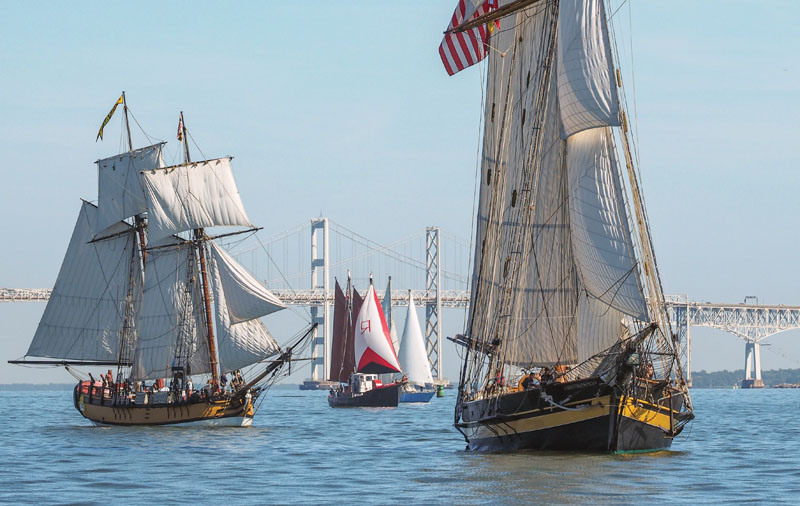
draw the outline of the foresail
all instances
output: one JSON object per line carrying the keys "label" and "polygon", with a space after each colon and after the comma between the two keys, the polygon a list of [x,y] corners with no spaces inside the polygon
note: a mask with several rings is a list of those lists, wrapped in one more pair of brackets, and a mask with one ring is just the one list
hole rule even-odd
{"label": "foresail", "polygon": [[[130,291],[134,315],[141,301],[141,283],[134,229],[125,223],[119,222],[109,228],[109,233],[115,237],[91,243],[95,231],[99,212],[94,205],[84,201],[65,256],[51,295],[26,356],[31,356],[75,360],[106,360],[113,361],[119,358],[121,335],[126,313],[126,300]],[[129,327],[135,330],[135,321],[128,321]]]}
{"label": "foresail", "polygon": [[567,141],[567,161],[570,185],[570,213],[573,251],[582,284],[589,294],[605,304],[642,321],[649,321],[647,305],[643,292],[630,228],[625,207],[624,189],[621,182],[609,128],[596,128],[583,131],[570,137]]}
{"label": "foresail", "polygon": [[149,236],[153,241],[183,231],[199,228],[217,226],[251,226],[243,206],[233,175],[229,158],[209,160],[142,172],[148,212],[148,226]]}
{"label": "foresail", "polygon": [[172,377],[172,365],[189,366],[191,375],[211,372],[207,340],[207,329],[203,312],[202,294],[194,244],[185,243],[174,237],[161,242],[169,247],[164,246],[148,251],[146,280],[142,308],[140,315],[140,331],[131,374],[134,379],[152,379]]}
{"label": "foresail", "polygon": [[226,252],[214,242],[209,241],[212,256],[219,271],[219,278],[225,293],[229,322],[235,324],[251,320],[287,308],[280,300],[260,283]]}
{"label": "foresail", "polygon": [[354,324],[355,342],[355,355],[358,372],[382,374],[401,371],[391,340],[388,327],[375,291],[371,284]]}
{"label": "foresail", "polygon": [[560,0],[558,24],[558,93],[563,123],[563,137],[566,138],[585,129],[619,125],[619,106],[615,81],[612,66],[611,50],[603,0]]}
{"label": "foresail", "polygon": [[[256,317],[237,323],[233,321],[229,308],[230,302],[236,300],[240,302],[244,299],[240,284],[225,277],[230,276],[230,264],[225,264],[230,258],[217,246],[212,244],[212,254],[209,260],[215,309],[216,340],[220,371],[224,373],[240,369],[265,359],[275,354],[280,349],[260,320]],[[239,307],[239,315],[243,314],[242,307],[252,308],[256,305],[247,303]],[[228,288],[231,288],[230,299]]]}
{"label": "foresail", "polygon": [[399,360],[401,367],[409,382],[420,385],[433,382],[433,379],[415,305],[413,299],[410,294],[407,315],[404,328],[402,340],[399,353]]}
{"label": "foresail", "polygon": [[96,236],[109,235],[103,232],[109,227],[127,218],[148,211],[141,181],[141,171],[163,167],[162,150],[164,143],[160,143],[97,161],[98,173],[98,205],[99,213],[94,232]]}

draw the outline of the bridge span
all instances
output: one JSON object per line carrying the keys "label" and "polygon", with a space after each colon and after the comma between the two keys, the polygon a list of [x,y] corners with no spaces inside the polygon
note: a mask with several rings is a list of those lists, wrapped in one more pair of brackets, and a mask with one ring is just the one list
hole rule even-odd
{"label": "bridge span", "polygon": [[[312,321],[319,323],[319,332],[313,336],[311,378],[317,381],[327,378],[334,297],[330,276],[338,274],[344,279],[352,272],[354,280],[364,284],[374,271],[376,281],[394,273],[396,283],[413,289],[391,289],[391,306],[408,306],[409,291],[417,304],[425,307],[425,342],[434,377],[442,380],[441,308],[466,308],[469,302],[468,279],[469,263],[472,254],[469,242],[451,235],[443,234],[438,227],[427,227],[425,231],[389,245],[381,245],[325,218],[315,218],[246,249],[234,244],[230,251],[251,269],[285,304],[309,308]],[[774,305],[760,305],[756,297],[746,297],[744,303],[732,304],[690,301],[687,295],[667,296],[667,302],[677,334],[683,346],[682,355],[688,381],[691,387],[691,326],[716,328],[735,335],[745,341],[745,377],[742,382],[742,388],[762,388],[760,345],[766,338],[780,332],[800,328],[800,306]],[[49,300],[51,289],[0,288],[0,302],[42,302]],[[290,259],[298,261],[297,272],[291,273]],[[443,253],[447,253],[448,271],[443,268],[444,260]],[[377,290],[379,298],[384,301],[385,290]],[[294,289],[305,284],[310,289]],[[337,254],[332,263],[331,249]],[[416,240],[417,250],[410,246]]]}

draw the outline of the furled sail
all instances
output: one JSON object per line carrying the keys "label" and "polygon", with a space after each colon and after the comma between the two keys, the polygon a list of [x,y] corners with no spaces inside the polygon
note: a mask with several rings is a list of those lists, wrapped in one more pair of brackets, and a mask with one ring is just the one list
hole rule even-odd
{"label": "furled sail", "polygon": [[142,172],[148,211],[148,227],[149,237],[154,241],[166,236],[183,231],[199,228],[217,226],[251,226],[243,206],[233,175],[229,158],[221,158]]}
{"label": "furled sail", "polygon": [[603,0],[562,0],[559,5],[557,50],[558,54],[558,93],[563,123],[563,136],[566,138],[585,129],[619,125],[619,107],[615,80],[613,76],[611,50]]}
{"label": "furled sail", "polygon": [[[130,294],[135,312],[141,300],[141,282],[135,238],[135,229],[120,221],[107,230],[113,237],[91,243],[99,216],[98,208],[87,202],[83,202],[70,242],[50,298],[28,351],[29,356],[76,360],[117,360],[119,356],[122,329],[125,321],[127,299]],[[135,321],[128,321],[127,326],[135,328]],[[132,262],[138,263],[132,270]]]}
{"label": "furled sail", "polygon": [[379,374],[397,372],[401,371],[396,354],[391,341],[389,330],[374,288],[371,284],[354,324],[355,329],[355,355],[358,372]]}
{"label": "furled sail", "polygon": [[329,380],[334,381],[347,382],[352,369],[345,371],[343,366],[348,337],[350,333],[350,325],[349,316],[347,312],[347,300],[337,280],[335,284],[334,316],[333,323],[331,349],[330,369]]}
{"label": "furled sail", "polygon": [[573,250],[581,281],[585,289],[594,297],[622,312],[643,321],[648,321],[647,304],[643,294],[629,223],[625,209],[624,191],[618,170],[610,130],[606,128],[587,129],[567,139],[567,159],[570,187],[570,212]]}
{"label": "furled sail", "polygon": [[203,374],[211,371],[207,341],[207,329],[203,312],[203,298],[194,245],[173,237],[163,242],[161,247],[149,251],[142,309],[140,315],[139,335],[131,375],[135,379],[152,379],[172,377],[172,365],[189,366],[189,374]]}
{"label": "furled sail", "polygon": [[415,305],[411,294],[409,291],[409,303],[399,355],[399,362],[403,371],[406,375],[409,382],[420,385],[424,385],[427,383],[433,383],[433,379]]}
{"label": "furled sail", "polygon": [[550,48],[555,44],[556,5],[548,3],[529,8],[501,25],[516,27],[495,33],[494,46],[509,48],[504,57],[491,52],[489,60],[476,241],[468,334],[479,342],[502,342],[500,352],[503,362],[525,366],[573,363],[577,360],[575,319],[579,288],[573,259],[569,226],[568,183],[564,161],[564,143],[561,137],[562,125]]}
{"label": "furled sail", "polygon": [[286,308],[286,305],[254,278],[246,270],[218,245],[209,241],[212,256],[219,270],[219,277],[225,292],[225,296],[230,323],[234,324],[251,320]]}
{"label": "furled sail", "polygon": [[275,354],[280,348],[258,317],[286,308],[274,295],[261,285],[223,250],[217,245],[210,241],[211,246],[210,267],[215,306],[216,338],[220,372],[227,372],[242,368],[265,359]]}
{"label": "furled sail", "polygon": [[141,180],[141,171],[163,167],[162,150],[164,143],[159,143],[112,157],[103,159],[97,161],[98,173],[98,203],[99,213],[95,231],[95,235],[110,235],[104,232],[107,228],[127,218],[147,211],[147,206]]}

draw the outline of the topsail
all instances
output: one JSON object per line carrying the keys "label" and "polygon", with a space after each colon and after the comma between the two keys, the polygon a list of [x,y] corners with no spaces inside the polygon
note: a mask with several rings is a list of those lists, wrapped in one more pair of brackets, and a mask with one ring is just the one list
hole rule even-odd
{"label": "topsail", "polygon": [[198,228],[218,226],[252,226],[245,212],[233,175],[229,158],[209,160],[142,172],[148,213],[148,232],[151,241],[156,241],[169,235]]}
{"label": "topsail", "polygon": [[98,201],[99,215],[96,225],[96,234],[101,235],[110,226],[129,217],[146,212],[147,207],[141,179],[141,171],[156,169],[164,166],[162,156],[163,143],[141,148],[97,161],[98,173]]}

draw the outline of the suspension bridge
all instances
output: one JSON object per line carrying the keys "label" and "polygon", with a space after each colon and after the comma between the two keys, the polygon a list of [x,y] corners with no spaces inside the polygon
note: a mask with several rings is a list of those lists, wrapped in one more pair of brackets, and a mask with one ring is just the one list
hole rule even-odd
{"label": "suspension bridge", "polygon": [[[387,291],[378,288],[391,278],[391,307],[408,306],[409,295],[425,307],[424,334],[429,361],[435,378],[443,382],[442,324],[443,308],[466,308],[469,301],[469,276],[472,251],[469,241],[432,227],[387,244],[380,244],[330,219],[321,217],[308,220],[264,240],[255,235],[229,242],[224,246],[287,305],[304,308],[312,322],[319,324],[312,338],[310,376],[312,381],[324,381],[328,376],[334,295],[332,279],[345,281],[349,275],[356,289],[365,289],[373,279],[379,298],[384,299]],[[741,305],[690,301],[687,295],[667,297],[667,303],[681,344],[687,379],[691,387],[691,326],[711,327],[733,334],[745,341],[745,375],[742,388],[759,388],[764,386],[761,377],[760,345],[765,339],[779,332],[800,328],[800,306],[760,305],[755,297],[748,297]],[[0,302],[25,302],[48,301],[50,289],[26,289],[0,288]],[[391,322],[391,310],[386,318]]]}

